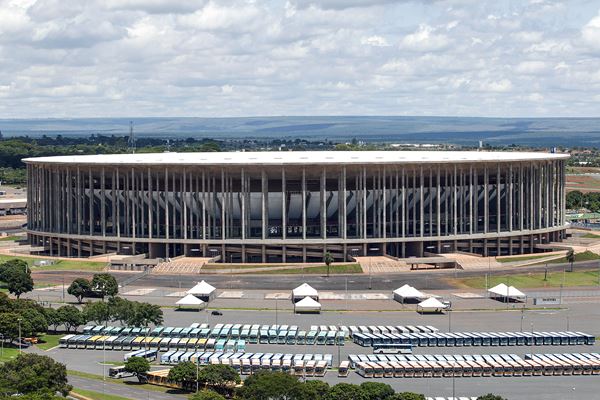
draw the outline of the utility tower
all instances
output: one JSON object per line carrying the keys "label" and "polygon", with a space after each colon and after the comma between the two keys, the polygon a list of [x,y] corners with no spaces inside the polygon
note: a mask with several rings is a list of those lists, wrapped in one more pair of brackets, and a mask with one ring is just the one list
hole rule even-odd
{"label": "utility tower", "polygon": [[133,128],[133,121],[130,121],[130,125],[129,134],[128,144],[131,150],[132,154],[135,153],[136,148],[134,131]]}

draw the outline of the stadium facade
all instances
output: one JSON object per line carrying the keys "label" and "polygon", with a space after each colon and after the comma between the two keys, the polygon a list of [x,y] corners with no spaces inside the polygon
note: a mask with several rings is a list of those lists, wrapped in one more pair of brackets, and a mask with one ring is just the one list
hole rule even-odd
{"label": "stadium facade", "polygon": [[490,255],[505,255],[535,252],[549,242],[561,240],[565,234],[565,162],[569,155],[541,153],[494,152],[325,152],[251,152],[130,154],[50,157],[25,159],[28,169],[28,234],[31,245],[44,247],[50,255],[89,256],[106,253],[145,254],[149,257],[201,256],[210,257],[218,255],[226,262],[288,262],[321,261],[325,252],[330,252],[336,260],[346,260],[353,256],[386,254],[400,258],[458,251]]}

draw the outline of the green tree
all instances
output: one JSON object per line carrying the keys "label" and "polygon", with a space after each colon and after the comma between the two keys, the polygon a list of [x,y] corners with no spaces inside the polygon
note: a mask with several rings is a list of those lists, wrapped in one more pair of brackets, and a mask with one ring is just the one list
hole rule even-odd
{"label": "green tree", "polygon": [[575,254],[573,249],[569,249],[567,252],[565,257],[567,261],[568,262],[570,263],[570,267],[569,272],[572,272],[573,270],[573,264],[575,260]]}
{"label": "green tree", "polygon": [[138,327],[145,327],[150,324],[159,325],[163,322],[163,313],[160,306],[147,303],[133,302],[132,306],[131,313],[126,320],[127,325]]}
{"label": "green tree", "polygon": [[488,393],[488,394],[477,397],[477,399],[475,400],[508,400],[498,395],[495,395],[491,393]]}
{"label": "green tree", "polygon": [[118,294],[118,284],[114,276],[110,274],[106,273],[102,273],[98,274],[95,274],[91,282],[91,287],[93,292],[100,296],[103,300],[107,296],[111,297]]}
{"label": "green tree", "polygon": [[77,298],[78,303],[82,303],[84,297],[88,297],[91,293],[92,286],[90,281],[84,278],[76,278],[70,285],[67,290],[67,293]]}
{"label": "green tree", "polygon": [[301,385],[297,377],[281,372],[260,371],[252,375],[246,379],[243,386],[239,389],[237,394],[240,399],[247,400],[277,400],[294,399],[301,390]]}
{"label": "green tree", "polygon": [[33,331],[32,327],[29,321],[23,319],[21,315],[16,313],[0,313],[0,332],[4,338],[10,340],[8,341],[13,341],[19,337],[19,319],[20,321],[21,333],[21,337],[27,337],[32,335]]}
{"label": "green tree", "polygon": [[2,273],[2,279],[6,284],[6,286],[9,292],[19,298],[21,294],[26,293],[33,290],[34,284],[33,280],[29,271],[21,268],[6,268]]}
{"label": "green tree", "polygon": [[0,367],[0,387],[4,388],[14,393],[26,394],[44,391],[52,393],[59,392],[66,396],[71,389],[71,386],[67,384],[67,375],[65,365],[55,362],[52,358],[35,354],[22,353],[13,360],[8,361]]}
{"label": "green tree", "polygon": [[107,303],[97,301],[88,303],[83,307],[83,315],[85,320],[88,321],[95,322],[99,325],[104,325],[108,321],[110,317],[109,306]]}
{"label": "green tree", "polygon": [[325,399],[330,389],[329,383],[319,380],[310,380],[303,383],[301,387],[299,393],[300,394],[296,397],[300,400],[321,400]]}
{"label": "green tree", "polygon": [[119,321],[123,325],[128,325],[128,321],[132,318],[134,305],[133,307],[133,302],[128,300],[117,296],[115,296],[108,299],[108,303],[110,310],[110,316],[111,320],[115,321]]}
{"label": "green tree", "polygon": [[195,383],[197,375],[197,365],[191,362],[187,361],[178,364],[171,369],[169,371],[167,379],[170,381],[185,385],[188,384]]}
{"label": "green tree", "polygon": [[10,259],[0,264],[0,280],[5,281],[5,277],[4,274],[9,271],[16,270],[20,270],[25,272],[29,272],[29,268],[27,262],[19,259]]}
{"label": "green tree", "polygon": [[19,312],[20,318],[28,323],[31,328],[27,335],[22,336],[36,336],[40,333],[45,333],[48,329],[48,324],[44,314],[35,308],[27,308]]}
{"label": "green tree", "polygon": [[368,398],[363,392],[359,385],[344,383],[339,383],[331,387],[325,399],[328,400],[367,400]]}
{"label": "green tree", "polygon": [[2,292],[0,292],[0,313],[3,312],[12,312],[14,309],[13,304],[13,300],[9,298],[7,294]]}
{"label": "green tree", "polygon": [[189,400],[225,400],[225,397],[211,390],[204,389],[196,393],[189,398]]}
{"label": "green tree", "polygon": [[52,331],[56,332],[58,328],[59,325],[62,325],[62,321],[60,316],[58,310],[50,307],[44,309],[44,313],[47,323],[49,327],[52,327]]}
{"label": "green tree", "polygon": [[390,385],[379,382],[363,382],[360,386],[363,393],[366,399],[371,400],[386,400],[391,398],[395,393],[394,389]]}
{"label": "green tree", "polygon": [[133,373],[137,377],[139,382],[144,382],[146,379],[146,374],[150,369],[150,363],[146,358],[134,356],[129,358],[125,363],[124,367],[126,372]]}
{"label": "green tree", "polygon": [[212,387],[220,393],[224,393],[228,385],[233,384],[238,384],[241,380],[237,371],[230,366],[221,364],[215,365],[210,364],[199,370],[198,379],[199,383],[208,386]]}
{"label": "green tree", "polygon": [[60,306],[57,310],[61,324],[64,325],[65,329],[69,332],[73,329],[77,329],[81,325],[85,324],[85,319],[83,313],[76,307],[72,305],[67,305],[65,306]]}
{"label": "green tree", "polygon": [[419,394],[411,392],[403,392],[401,393],[397,393],[390,399],[397,400],[425,400],[425,396],[423,394]]}
{"label": "green tree", "polygon": [[333,261],[334,263],[334,259],[331,253],[330,252],[326,252],[324,256],[324,263],[326,264],[327,270],[327,277],[331,276],[330,275],[330,266]]}
{"label": "green tree", "polygon": [[572,191],[566,194],[566,208],[569,209],[578,209],[583,207],[584,205],[584,196],[582,192],[578,191]]}

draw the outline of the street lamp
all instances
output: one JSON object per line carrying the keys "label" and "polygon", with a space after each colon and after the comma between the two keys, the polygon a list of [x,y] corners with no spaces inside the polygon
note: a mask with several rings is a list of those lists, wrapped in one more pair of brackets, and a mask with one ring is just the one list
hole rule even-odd
{"label": "street lamp", "polygon": [[19,317],[17,320],[18,322],[18,327],[19,345],[19,352],[20,354],[22,350],[22,346],[21,329],[21,324],[22,318]]}

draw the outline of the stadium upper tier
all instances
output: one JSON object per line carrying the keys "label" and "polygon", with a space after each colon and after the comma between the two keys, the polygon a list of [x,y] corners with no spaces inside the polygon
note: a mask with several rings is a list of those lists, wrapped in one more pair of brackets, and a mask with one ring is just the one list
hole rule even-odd
{"label": "stadium upper tier", "polygon": [[61,156],[30,158],[22,160],[27,163],[97,165],[105,164],[110,165],[303,165],[310,164],[327,165],[332,164],[336,165],[367,164],[393,164],[404,163],[419,164],[465,162],[504,162],[566,159],[570,155],[562,154],[535,152],[434,151],[281,151],[279,152],[223,152],[201,153],[147,153],[125,154],[87,155]]}

